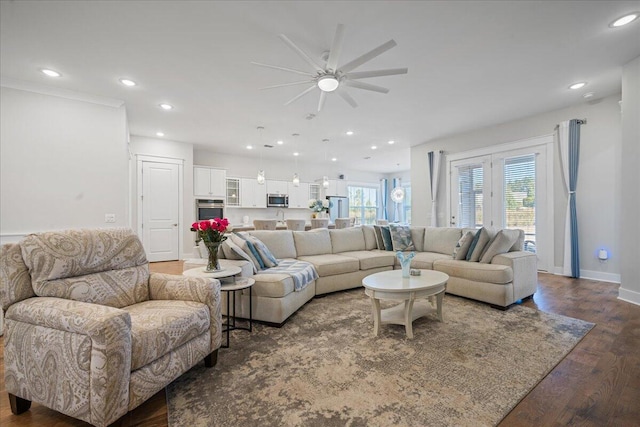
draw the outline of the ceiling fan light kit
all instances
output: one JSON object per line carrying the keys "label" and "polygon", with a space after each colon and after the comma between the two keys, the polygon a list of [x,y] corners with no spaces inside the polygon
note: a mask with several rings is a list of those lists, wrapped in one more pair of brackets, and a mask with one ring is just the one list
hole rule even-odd
{"label": "ceiling fan light kit", "polygon": [[387,88],[357,81],[360,79],[405,74],[409,73],[407,68],[386,69],[357,72],[350,72],[368,62],[397,45],[394,40],[390,40],[374,49],[339,67],[338,62],[342,48],[344,32],[344,25],[338,23],[331,48],[327,53],[323,54],[321,59],[327,59],[324,67],[317,62],[285,35],[281,33],[280,38],[286,44],[312,68],[313,72],[307,72],[290,68],[252,62],[255,65],[307,76],[307,80],[268,86],[261,89],[269,89],[295,85],[310,84],[310,86],[288,101],[284,105],[289,105],[316,88],[320,90],[320,96],[318,104],[318,113],[323,107],[327,93],[335,92],[354,109],[359,105],[349,94],[343,86],[383,93],[389,93]]}

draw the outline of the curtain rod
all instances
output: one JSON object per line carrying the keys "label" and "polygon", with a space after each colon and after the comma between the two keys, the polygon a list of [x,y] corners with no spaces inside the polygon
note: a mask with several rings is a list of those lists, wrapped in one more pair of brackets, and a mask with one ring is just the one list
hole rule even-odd
{"label": "curtain rod", "polygon": [[[577,122],[578,124],[585,125],[587,124],[587,120],[586,118],[584,119],[578,119]],[[554,129],[555,130],[559,129],[559,125],[556,125]]]}

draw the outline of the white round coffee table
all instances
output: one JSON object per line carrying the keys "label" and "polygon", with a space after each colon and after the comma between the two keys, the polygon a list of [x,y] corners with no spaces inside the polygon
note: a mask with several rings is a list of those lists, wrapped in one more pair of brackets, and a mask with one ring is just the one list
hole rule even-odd
{"label": "white round coffee table", "polygon": [[[415,319],[427,315],[432,309],[426,301],[415,301],[419,299],[430,298],[432,305],[434,296],[436,300],[437,318],[443,322],[442,311],[442,303],[444,294],[449,276],[441,272],[430,270],[421,270],[421,275],[402,278],[402,270],[398,269],[375,273],[364,278],[362,282],[365,288],[365,293],[371,298],[374,321],[374,335],[378,336],[380,324],[397,324],[405,326],[407,338],[413,338],[412,323]],[[404,302],[394,307],[382,310],[379,302],[383,300],[399,300]]]}

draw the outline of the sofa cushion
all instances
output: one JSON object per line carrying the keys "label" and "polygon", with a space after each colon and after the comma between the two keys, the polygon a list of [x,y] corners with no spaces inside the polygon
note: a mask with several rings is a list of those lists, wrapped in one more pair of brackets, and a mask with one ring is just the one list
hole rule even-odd
{"label": "sofa cushion", "polygon": [[292,231],[288,230],[255,230],[247,232],[251,235],[256,237],[266,245],[275,258],[279,259],[292,258],[297,258],[296,248],[293,237]]}
{"label": "sofa cushion", "polygon": [[[53,296],[118,307],[148,300],[148,263],[142,243],[132,230],[123,228],[55,231],[29,235],[20,242],[23,260],[29,270],[34,291],[38,296]],[[66,281],[73,278],[79,279]]]}
{"label": "sofa cushion", "polygon": [[465,260],[470,247],[475,238],[475,231],[469,231],[463,234],[463,235],[457,243],[454,249],[453,258],[459,260]]}
{"label": "sofa cushion", "polygon": [[[433,269],[433,262],[436,260],[445,259],[451,259],[453,256],[438,253],[430,252],[416,252],[416,254],[411,261],[410,266],[411,268],[422,269]],[[400,260],[395,260],[395,268],[401,268]]]}
{"label": "sofa cushion", "polygon": [[20,245],[16,243],[10,243],[0,246],[0,308],[6,311],[10,305],[31,297],[36,296],[32,288],[30,275],[22,257]]}
{"label": "sofa cushion", "polygon": [[515,230],[503,229],[498,232],[490,242],[486,246],[479,261],[482,263],[490,263],[494,256],[508,252],[515,242],[516,243],[520,235],[519,230]]}
{"label": "sofa cushion", "polygon": [[255,280],[255,284],[250,288],[253,295],[272,298],[282,298],[294,291],[294,283],[292,277],[286,273],[278,274],[258,273],[251,277]]}
{"label": "sofa cushion", "polygon": [[415,246],[415,251],[422,251],[424,248],[424,242],[426,227],[419,227],[413,226],[409,229],[411,229],[411,238]]}
{"label": "sofa cushion", "polygon": [[382,250],[386,250],[385,247],[382,235],[381,226],[377,225],[372,226],[374,229],[376,244],[377,249]]}
{"label": "sofa cushion", "polygon": [[451,276],[478,282],[482,282],[498,284],[507,284],[513,282],[513,270],[510,266],[491,264],[482,264],[475,262],[471,262],[460,260],[449,260],[434,260],[433,267],[434,270],[443,272]]}
{"label": "sofa cushion", "polygon": [[306,261],[312,263],[316,269],[320,277],[359,271],[360,261],[353,257],[346,256],[335,254],[324,254],[322,255],[316,255],[297,257],[298,260]]}
{"label": "sofa cushion", "polygon": [[[230,240],[229,246],[233,253],[250,262],[254,265],[254,271],[256,272],[264,268],[264,264],[258,261],[259,256],[256,256],[257,251],[253,247],[253,251],[246,240],[239,236],[235,234],[231,234],[225,243]],[[238,251],[234,246],[230,245],[232,244],[239,248],[242,252]]]}
{"label": "sofa cushion", "polygon": [[365,250],[369,250],[378,249],[376,239],[376,234],[373,226],[369,225],[363,225],[361,226],[363,234],[365,241]]}
{"label": "sofa cushion", "polygon": [[248,262],[252,271],[252,273],[256,273],[258,271],[256,266],[254,262],[250,256],[241,248],[233,242],[233,240],[229,238],[223,242],[221,246],[223,250],[226,259],[231,260],[242,260]]}
{"label": "sofa cushion", "polygon": [[392,247],[393,251],[415,251],[416,248],[412,239],[411,231],[409,226],[397,224],[390,224],[389,227],[392,243]]}
{"label": "sofa cushion", "polygon": [[318,229],[313,231],[292,231],[293,235],[297,257],[326,254],[331,254],[332,252],[331,240],[328,229]]}
{"label": "sofa cushion", "polygon": [[351,227],[349,228],[329,230],[332,248],[332,253],[340,253],[350,251],[360,251],[366,248],[364,236],[361,227]]}
{"label": "sofa cushion", "polygon": [[146,301],[123,308],[131,317],[131,339],[132,350],[131,371],[138,369],[174,350],[197,336],[209,331],[210,319],[209,308],[204,304],[190,301],[162,300]]}
{"label": "sofa cushion", "polygon": [[493,238],[496,234],[498,230],[492,227],[484,227],[479,230],[474,238],[475,246],[472,241],[472,248],[470,248],[467,254],[466,261],[477,262],[479,261],[486,246]]}
{"label": "sofa cushion", "polygon": [[345,252],[338,254],[343,256],[352,257],[358,259],[360,263],[359,270],[367,270],[380,267],[393,266],[395,262],[396,258],[394,254],[388,251],[372,250],[374,251],[355,251]]}
{"label": "sofa cushion", "polygon": [[434,252],[448,255],[452,254],[455,246],[461,236],[461,229],[449,227],[426,227],[423,252]]}
{"label": "sofa cushion", "polygon": [[393,251],[393,243],[389,227],[388,225],[384,226],[380,226],[381,236],[382,234],[383,247],[382,249],[389,251]]}

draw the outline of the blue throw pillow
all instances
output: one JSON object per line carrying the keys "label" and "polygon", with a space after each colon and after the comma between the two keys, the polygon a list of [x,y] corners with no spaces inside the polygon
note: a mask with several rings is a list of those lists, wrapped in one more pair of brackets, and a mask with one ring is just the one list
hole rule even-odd
{"label": "blue throw pillow", "polygon": [[381,226],[380,228],[384,245],[386,251],[393,251],[393,243],[390,231],[389,226]]}
{"label": "blue throw pillow", "polygon": [[481,229],[476,232],[476,233],[467,252],[465,259],[468,261],[470,261],[474,250],[482,233],[482,229]]}
{"label": "blue throw pillow", "polygon": [[260,256],[259,252],[255,247],[255,245],[248,239],[246,234],[236,232],[235,235],[244,240],[250,252],[251,252],[252,258],[255,258],[255,262],[257,262],[257,266],[259,270],[265,269],[266,268],[261,256]]}

